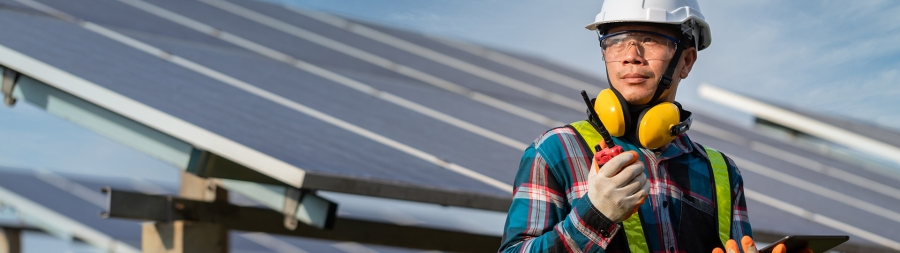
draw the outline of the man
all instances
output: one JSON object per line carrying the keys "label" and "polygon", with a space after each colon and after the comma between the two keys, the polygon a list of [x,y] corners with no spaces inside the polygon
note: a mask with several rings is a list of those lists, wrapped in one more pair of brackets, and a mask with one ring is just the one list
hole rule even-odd
{"label": "man", "polygon": [[[690,127],[690,113],[674,102],[680,79],[687,78],[697,58],[697,53],[711,44],[710,30],[695,0],[605,0],[595,22],[585,27],[598,33],[610,88],[602,92],[588,110],[594,120],[581,121],[546,131],[525,150],[515,182],[514,199],[507,218],[501,252],[719,252],[724,245],[728,252],[739,252],[734,239],[742,240],[744,252],[755,252],[743,192],[743,180],[733,161],[722,154],[692,141],[684,132]],[[607,130],[613,137],[611,143],[627,150],[607,161],[595,156],[596,147],[611,148],[599,133]]]}

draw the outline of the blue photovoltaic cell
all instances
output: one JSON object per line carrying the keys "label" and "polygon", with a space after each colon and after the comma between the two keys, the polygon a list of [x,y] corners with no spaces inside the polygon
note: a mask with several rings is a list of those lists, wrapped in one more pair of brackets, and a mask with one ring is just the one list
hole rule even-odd
{"label": "blue photovoltaic cell", "polygon": [[[239,143],[306,170],[352,177],[356,180],[384,180],[448,190],[466,191],[506,197],[508,193],[323,122],[54,18],[25,10],[10,0],[0,0],[0,5],[16,7],[0,8],[0,44],[8,47]],[[366,129],[510,184],[516,172],[521,151],[495,142],[402,107],[386,102],[155,16],[117,1],[102,0],[90,5],[62,0],[40,0],[52,7],[111,29]],[[253,41],[374,87],[528,144],[549,127],[536,123],[304,40],[197,1],[150,0],[153,4]],[[319,22],[276,6],[245,0],[234,0],[236,4],[390,60],[425,72],[563,122],[570,122],[584,118],[583,112],[566,108],[450,67]],[[751,169],[742,169],[746,187],[813,212],[848,223],[887,238],[899,238],[900,233],[891,226],[895,221],[783,182],[774,180]],[[900,210],[900,200],[759,152],[749,144],[739,145],[700,130],[694,130],[689,133],[693,140],[722,151],[730,156],[742,158],[889,210]],[[375,25],[367,25],[372,28],[543,89],[579,100],[577,92],[534,75],[467,53],[416,34]],[[753,142],[765,144],[821,163],[887,186],[896,186],[898,182],[863,168],[787,144],[696,112],[695,120]],[[753,230],[787,234],[847,234],[785,212],[755,200],[747,200]],[[604,88],[605,81],[533,57],[511,54],[516,58]],[[34,178],[0,177],[0,185],[27,191],[30,183],[40,185]],[[108,226],[88,220],[88,213],[70,214],[92,226]],[[86,210],[91,204],[59,200]],[[43,202],[56,201],[44,196],[28,195]],[[117,234],[115,224],[103,231]],[[123,239],[132,240],[134,235],[123,232]],[[851,236],[851,241],[868,242],[861,238]],[[334,245],[310,243],[328,248]]]}
{"label": "blue photovoltaic cell", "polygon": [[367,177],[460,190],[502,194],[502,191],[345,131],[268,101],[118,43],[54,19],[33,17],[7,11],[0,18],[5,24],[3,34],[18,34],[18,36],[0,38],[0,43],[39,60],[43,61],[162,111],[304,169],[362,177]]}
{"label": "blue photovoltaic cell", "polygon": [[[0,186],[34,202],[38,203],[47,208],[53,210],[81,223],[108,235],[115,235],[115,238],[130,243],[134,247],[139,247],[141,234],[139,223],[134,221],[117,219],[101,219],[99,215],[103,208],[86,201],[78,198],[68,192],[47,183],[37,178],[32,174],[2,173],[0,177]],[[96,188],[97,193],[98,195],[100,189]]]}
{"label": "blue photovoltaic cell", "polygon": [[[288,34],[200,2],[149,1],[170,10],[245,38],[251,39],[263,45],[324,67],[339,66],[339,68],[362,71],[388,77],[407,78],[388,70],[356,59],[347,55]],[[371,53],[388,58],[393,61],[419,70],[452,82],[543,114],[561,121],[568,122],[582,117],[583,113],[551,103],[508,87],[496,84],[487,80],[411,54],[357,35],[348,33],[317,22],[303,22],[301,28],[309,29],[313,25],[318,25],[316,30],[329,29],[333,31],[328,34],[333,39]],[[572,98],[579,98],[578,92],[573,90],[567,94]]]}

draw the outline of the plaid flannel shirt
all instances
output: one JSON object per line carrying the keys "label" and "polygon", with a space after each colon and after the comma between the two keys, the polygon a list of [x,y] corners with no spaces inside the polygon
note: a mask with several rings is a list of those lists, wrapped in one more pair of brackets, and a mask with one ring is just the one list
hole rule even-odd
{"label": "plaid flannel shirt", "polygon": [[[593,151],[569,125],[549,130],[536,139],[524,152],[514,185],[513,201],[508,214],[500,252],[629,252],[622,223],[614,223],[600,213],[585,195],[588,191],[587,178]],[[639,150],[651,190],[649,195],[641,209],[641,220],[650,252],[711,252],[713,247],[723,247],[717,234],[715,188],[710,165],[704,148],[683,134],[657,153],[614,138],[616,143],[626,150]],[[732,192],[732,217],[731,238],[738,241],[745,235],[752,235],[743,194],[743,181],[739,171],[732,160],[726,156]]]}

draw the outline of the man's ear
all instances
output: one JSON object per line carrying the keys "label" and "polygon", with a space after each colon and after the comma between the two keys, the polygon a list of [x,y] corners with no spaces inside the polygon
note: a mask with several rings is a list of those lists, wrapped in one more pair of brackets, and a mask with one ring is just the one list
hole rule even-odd
{"label": "man's ear", "polygon": [[695,47],[691,47],[686,49],[682,54],[682,68],[679,74],[679,78],[683,79],[687,78],[697,58],[697,51]]}

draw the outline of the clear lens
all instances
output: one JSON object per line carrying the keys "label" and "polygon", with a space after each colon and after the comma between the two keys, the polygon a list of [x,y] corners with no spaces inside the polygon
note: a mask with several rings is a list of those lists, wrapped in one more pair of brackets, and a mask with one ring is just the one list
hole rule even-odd
{"label": "clear lens", "polygon": [[669,60],[672,56],[676,48],[677,40],[665,35],[656,33],[640,31],[625,31],[607,35],[600,38],[600,43],[603,53],[604,60],[608,62],[617,62],[636,57],[640,57],[646,60]]}

